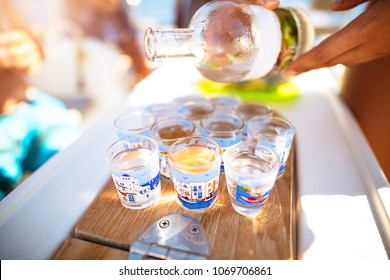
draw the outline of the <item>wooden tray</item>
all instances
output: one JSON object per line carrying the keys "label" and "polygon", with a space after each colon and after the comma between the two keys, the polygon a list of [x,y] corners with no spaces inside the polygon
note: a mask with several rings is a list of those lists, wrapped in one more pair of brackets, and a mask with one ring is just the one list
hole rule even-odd
{"label": "wooden tray", "polygon": [[[155,221],[166,215],[174,213],[186,213],[198,219],[205,229],[207,234],[211,253],[208,259],[295,259],[295,238],[294,215],[295,207],[293,198],[295,190],[295,144],[293,144],[284,175],[278,179],[274,188],[260,215],[255,218],[248,218],[240,215],[232,208],[229,198],[224,175],[222,172],[217,201],[213,208],[203,213],[196,213],[185,210],[179,206],[175,199],[176,195],[171,181],[162,178],[162,194],[159,202],[148,209],[140,210],[129,210],[121,205],[112,180],[108,180],[106,187],[86,212],[75,229],[75,238],[110,247],[128,251],[132,243]],[[88,259],[94,259],[93,253],[89,256],[83,253],[82,257]]]}

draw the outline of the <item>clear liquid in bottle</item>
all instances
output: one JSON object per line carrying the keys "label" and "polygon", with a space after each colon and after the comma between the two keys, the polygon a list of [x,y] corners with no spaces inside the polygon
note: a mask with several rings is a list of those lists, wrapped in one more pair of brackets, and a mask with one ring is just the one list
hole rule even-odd
{"label": "clear liquid in bottle", "polygon": [[309,19],[302,10],[294,8],[279,8],[274,11],[268,10],[260,6],[239,4],[229,1],[213,1],[201,7],[193,16],[188,28],[168,30],[164,30],[157,28],[148,28],[145,34],[145,54],[150,61],[161,61],[169,58],[194,57],[196,62],[196,67],[203,76],[213,81],[220,82],[236,82],[260,78],[272,72],[281,72],[292,61],[311,47],[314,39],[314,31]]}

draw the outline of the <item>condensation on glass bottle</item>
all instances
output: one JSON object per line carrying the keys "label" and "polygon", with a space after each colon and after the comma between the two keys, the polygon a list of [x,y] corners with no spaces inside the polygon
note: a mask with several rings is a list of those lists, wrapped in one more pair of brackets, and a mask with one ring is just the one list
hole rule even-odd
{"label": "condensation on glass bottle", "polygon": [[144,48],[147,59],[152,62],[184,57],[193,57],[196,62],[196,67],[203,76],[215,82],[236,82],[256,79],[271,73],[280,73],[296,58],[311,48],[314,40],[314,29],[308,16],[302,9],[289,7],[281,8],[271,11],[261,6],[240,4],[229,1],[212,1],[202,6],[194,15],[191,20],[188,28],[163,29],[156,27],[150,27],[146,30],[144,40]]}

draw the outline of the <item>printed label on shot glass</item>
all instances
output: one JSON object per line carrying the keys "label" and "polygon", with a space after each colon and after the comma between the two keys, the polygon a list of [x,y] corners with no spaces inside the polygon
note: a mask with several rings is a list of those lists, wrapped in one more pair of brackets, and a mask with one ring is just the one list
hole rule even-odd
{"label": "printed label on shot glass", "polygon": [[283,172],[284,172],[285,169],[287,164],[287,160],[291,146],[289,146],[287,147],[278,153],[278,156],[279,154],[281,164],[278,172],[279,174]]}
{"label": "printed label on shot glass", "polygon": [[247,122],[244,122],[244,126],[242,134],[242,140],[247,140],[248,138],[248,126]]}
{"label": "printed label on shot glass", "polygon": [[196,210],[200,210],[209,208],[214,202],[217,196],[219,180],[219,174],[210,180],[205,182],[181,182],[174,178],[173,179],[174,188],[177,190],[179,200],[187,209]]}
{"label": "printed label on shot glass", "polygon": [[[225,172],[224,171],[224,162],[225,161],[221,160],[221,171]],[[226,148],[221,147],[222,153],[222,154],[225,153],[226,149]]]}
{"label": "printed label on shot glass", "polygon": [[156,177],[144,184],[140,184],[139,180],[124,173],[122,176],[117,176],[113,174],[112,177],[122,204],[126,205],[130,207],[142,207],[145,203],[155,199],[159,196],[161,191],[160,180],[160,173],[158,173]]}
{"label": "printed label on shot glass", "polygon": [[243,205],[250,206],[262,205],[263,204],[267,201],[271,192],[271,189],[267,190],[269,191],[264,192],[264,188],[263,186],[257,187],[252,187],[237,185],[236,194],[236,200]]}
{"label": "printed label on shot glass", "polygon": [[[227,148],[241,141],[242,138],[241,135],[240,136],[228,138],[211,138],[214,140],[220,145],[222,150],[222,154],[224,153]],[[221,171],[224,171],[224,163],[222,159],[221,162]]]}
{"label": "printed label on shot glass", "polygon": [[273,149],[278,153],[286,148],[288,140],[283,138],[276,140],[269,140],[265,138],[260,138],[258,142],[258,144],[266,146]]}
{"label": "printed label on shot glass", "polygon": [[169,179],[171,178],[171,172],[170,167],[168,163],[168,161],[167,152],[160,151],[159,159],[160,161],[160,171],[161,175]]}
{"label": "printed label on shot glass", "polygon": [[263,145],[273,149],[277,154],[279,157],[281,165],[280,164],[279,173],[280,173],[285,169],[288,156],[290,148],[291,148],[292,140],[288,139],[281,139],[277,141],[271,141],[264,139],[260,139],[258,143],[261,145]]}

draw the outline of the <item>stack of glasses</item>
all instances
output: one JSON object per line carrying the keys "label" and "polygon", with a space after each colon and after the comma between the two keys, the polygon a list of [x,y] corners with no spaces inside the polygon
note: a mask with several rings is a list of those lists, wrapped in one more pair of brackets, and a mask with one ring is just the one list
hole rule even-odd
{"label": "stack of glasses", "polygon": [[152,104],[143,108],[133,108],[127,113],[119,117],[114,124],[119,140],[110,146],[105,155],[110,165],[113,180],[122,205],[130,209],[144,209],[158,201],[161,191],[160,175],[171,181],[177,193],[177,202],[186,210],[199,212],[210,209],[216,202],[221,174],[225,174],[229,195],[233,208],[239,213],[245,216],[257,216],[268,198],[277,179],[283,175],[296,128],[288,121],[280,117],[276,117],[270,107],[260,103],[243,102],[236,96],[225,95],[206,98],[199,96],[187,96],[179,98],[168,104]]}

